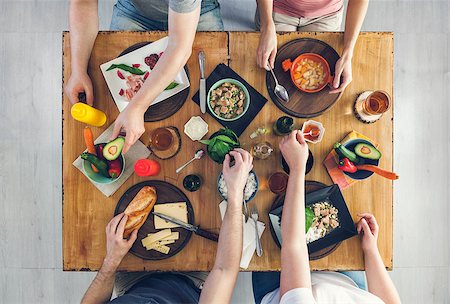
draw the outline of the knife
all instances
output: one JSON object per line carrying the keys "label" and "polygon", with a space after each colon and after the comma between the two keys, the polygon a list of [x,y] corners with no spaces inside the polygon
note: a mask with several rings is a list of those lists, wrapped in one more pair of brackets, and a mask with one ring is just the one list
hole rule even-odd
{"label": "knife", "polygon": [[199,51],[199,55],[200,75],[201,73],[200,82],[199,92],[200,102],[200,107],[202,114],[206,113],[206,82],[204,74],[205,56],[203,51]]}
{"label": "knife", "polygon": [[188,223],[186,223],[180,220],[167,215],[156,212],[153,212],[153,214],[167,221],[178,225],[183,228],[187,230],[192,231],[196,234],[207,239],[217,242],[219,237],[218,235],[208,231],[202,229],[197,226],[192,225]]}

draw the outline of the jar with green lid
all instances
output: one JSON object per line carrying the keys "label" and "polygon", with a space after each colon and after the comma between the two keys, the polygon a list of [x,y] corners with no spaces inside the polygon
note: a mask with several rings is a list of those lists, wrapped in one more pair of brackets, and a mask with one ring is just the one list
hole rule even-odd
{"label": "jar with green lid", "polygon": [[192,174],[190,174],[185,177],[183,181],[183,185],[186,190],[192,192],[194,192],[200,189],[201,185],[201,179],[199,176]]}
{"label": "jar with green lid", "polygon": [[273,127],[275,135],[284,136],[290,134],[292,130],[294,125],[294,121],[292,117],[287,116],[283,116],[279,118],[278,118]]}

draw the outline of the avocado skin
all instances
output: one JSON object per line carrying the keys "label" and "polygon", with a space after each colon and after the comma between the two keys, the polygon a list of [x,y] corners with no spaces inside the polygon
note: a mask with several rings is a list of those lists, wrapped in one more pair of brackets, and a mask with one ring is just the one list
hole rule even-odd
{"label": "avocado skin", "polygon": [[[364,143],[360,143],[356,145],[354,149],[355,154],[356,154],[360,157],[367,159],[377,160],[381,158],[382,155],[381,152],[371,145],[369,145]],[[361,152],[365,149],[369,149],[369,153],[365,153]]]}
{"label": "avocado skin", "polygon": [[[106,144],[103,149],[103,154],[104,158],[111,161],[117,159],[121,153],[125,142],[125,140],[123,137],[119,137],[115,139]],[[112,146],[116,146],[117,148],[116,152],[113,154],[110,153],[109,150]]]}

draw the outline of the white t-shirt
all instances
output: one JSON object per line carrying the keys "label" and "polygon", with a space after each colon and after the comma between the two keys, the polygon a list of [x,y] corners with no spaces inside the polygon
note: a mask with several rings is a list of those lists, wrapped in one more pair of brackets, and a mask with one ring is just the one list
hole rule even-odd
{"label": "white t-shirt", "polygon": [[383,304],[384,302],[376,296],[366,291],[361,289],[348,277],[340,273],[332,272],[315,272],[311,274],[312,290],[308,288],[297,288],[289,291],[280,299],[280,292],[279,288],[265,295],[260,304],[283,304],[287,303],[292,304],[320,304],[324,303],[329,304],[333,303],[352,304]]}

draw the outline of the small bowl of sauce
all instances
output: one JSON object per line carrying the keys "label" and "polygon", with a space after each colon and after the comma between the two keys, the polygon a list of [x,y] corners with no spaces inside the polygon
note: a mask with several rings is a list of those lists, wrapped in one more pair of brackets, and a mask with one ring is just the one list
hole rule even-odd
{"label": "small bowl of sauce", "polygon": [[305,140],[306,141],[315,144],[321,142],[322,139],[325,131],[325,129],[322,124],[322,123],[312,120],[307,120],[303,125],[301,130],[304,136]]}

